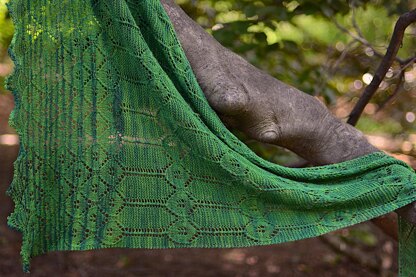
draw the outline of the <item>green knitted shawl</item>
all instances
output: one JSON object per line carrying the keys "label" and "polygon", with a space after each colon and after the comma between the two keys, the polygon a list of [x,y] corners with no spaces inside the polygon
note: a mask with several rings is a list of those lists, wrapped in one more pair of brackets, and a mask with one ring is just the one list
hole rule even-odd
{"label": "green knitted shawl", "polygon": [[[16,30],[9,52],[16,66],[14,73],[7,79],[7,87],[12,90],[16,104],[9,122],[18,132],[21,142],[18,158],[14,163],[15,175],[8,191],[16,206],[8,221],[9,226],[22,231],[23,241],[21,251],[24,268],[28,272],[31,257],[55,250],[81,250],[118,247],[133,248],[238,247],[273,244],[313,237],[385,214],[416,200],[416,174],[408,165],[381,152],[370,154],[353,160],[331,165],[298,169],[284,167],[267,161],[258,156],[228,130],[211,107],[200,88],[168,17],[159,0],[12,0],[8,5]],[[400,219],[400,269],[403,276],[409,276],[415,259],[415,237],[410,225]]]}

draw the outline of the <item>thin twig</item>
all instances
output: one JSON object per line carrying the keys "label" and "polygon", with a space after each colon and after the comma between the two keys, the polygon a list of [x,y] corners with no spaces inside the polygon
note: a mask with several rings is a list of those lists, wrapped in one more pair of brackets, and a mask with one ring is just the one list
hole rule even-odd
{"label": "thin twig", "polygon": [[[384,57],[384,55],[375,49],[375,47],[368,41],[363,37],[360,35],[356,35],[350,31],[345,27],[338,22],[338,21],[334,19],[334,23],[337,28],[348,35],[355,41],[361,43],[361,44],[366,46],[372,50],[375,56],[382,58]],[[402,60],[396,60],[399,62]]]}
{"label": "thin twig", "polygon": [[400,70],[400,74],[395,88],[392,94],[384,101],[380,104],[376,111],[377,114],[380,111],[398,95],[402,87],[403,83],[403,81],[402,83],[405,74],[405,70]]}
{"label": "thin twig", "polygon": [[335,62],[331,68],[330,75],[331,77],[334,73],[335,69],[337,69],[340,64],[345,58],[348,54],[349,51],[353,46],[356,42],[355,40],[350,42],[349,42],[339,57]]}
{"label": "thin twig", "polygon": [[415,9],[400,16],[395,25],[394,31],[385,55],[382,60],[371,82],[365,89],[359,100],[350,114],[349,118],[347,122],[348,123],[354,126],[357,122],[361,115],[365,107],[368,103],[377,90],[381,83],[396,57],[398,51],[402,43],[403,38],[405,30],[408,26],[416,21],[416,9]]}
{"label": "thin twig", "polygon": [[406,59],[407,62],[401,65],[400,66],[400,70],[392,76],[391,79],[395,79],[399,77],[402,73],[404,71],[414,63],[416,63],[416,56]]}
{"label": "thin twig", "polygon": [[411,57],[405,60],[401,67],[401,71],[402,69],[403,71],[414,63],[416,63],[416,56],[412,56],[414,57]]}
{"label": "thin twig", "polygon": [[355,14],[356,10],[354,7],[352,10],[352,19],[351,17],[352,24],[357,33],[359,37],[364,38],[364,36],[361,30],[358,25],[356,19],[356,15],[355,17],[356,13]]}

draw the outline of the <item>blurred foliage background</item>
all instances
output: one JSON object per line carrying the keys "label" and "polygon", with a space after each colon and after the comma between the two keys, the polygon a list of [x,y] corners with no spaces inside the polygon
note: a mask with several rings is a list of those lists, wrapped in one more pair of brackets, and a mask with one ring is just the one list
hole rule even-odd
{"label": "blurred foliage background", "polygon": [[12,22],[9,14],[7,10],[6,3],[9,0],[0,0],[0,95],[5,93],[4,85],[4,81],[5,77],[11,72],[12,68],[12,64],[10,59],[7,54],[7,49],[11,41],[13,34],[14,30]]}

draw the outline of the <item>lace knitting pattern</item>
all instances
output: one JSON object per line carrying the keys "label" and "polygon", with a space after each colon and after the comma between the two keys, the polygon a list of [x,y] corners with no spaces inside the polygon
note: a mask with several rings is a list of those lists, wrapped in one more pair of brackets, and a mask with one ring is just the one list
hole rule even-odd
{"label": "lace knitting pattern", "polygon": [[215,247],[236,247],[271,244],[313,237],[385,214],[416,200],[416,175],[408,165],[381,152],[333,165],[299,169],[287,168],[267,161],[258,156],[228,130],[208,103],[198,84],[169,19],[159,1],[145,0],[70,0],[12,0],[8,5],[16,30],[9,52],[16,66],[14,73],[7,80],[7,86],[14,94],[16,105],[9,122],[19,133],[21,144],[13,181],[7,192],[16,204],[7,224],[23,233],[23,241],[21,253],[25,271],[29,269],[30,258],[53,250],[82,250],[115,247],[142,248]]}

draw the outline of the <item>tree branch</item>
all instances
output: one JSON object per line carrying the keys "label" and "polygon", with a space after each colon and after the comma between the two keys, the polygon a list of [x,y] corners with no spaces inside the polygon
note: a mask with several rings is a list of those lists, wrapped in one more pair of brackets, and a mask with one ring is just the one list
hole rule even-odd
{"label": "tree branch", "polygon": [[[219,43],[194,21],[172,0],[160,0],[164,7],[174,26],[175,30],[196,77],[209,103],[228,127],[238,129],[257,141],[278,145],[289,149],[315,165],[331,164],[348,160],[380,150],[370,144],[360,131],[334,117],[323,104],[313,97],[274,78],[251,64]],[[387,233],[397,234],[396,226],[393,213],[393,220]],[[416,215],[412,218],[407,218],[411,223],[416,223]]]}
{"label": "tree branch", "polygon": [[365,89],[359,100],[350,114],[349,118],[347,122],[352,125],[356,124],[363,111],[365,107],[368,103],[377,90],[396,57],[399,49],[401,45],[406,28],[412,23],[416,22],[416,9],[401,15],[396,23],[391,40],[387,49],[386,53],[381,62],[371,82]]}
{"label": "tree branch", "polygon": [[315,98],[274,78],[265,72],[255,67],[239,56],[221,45],[171,0],[161,0],[173,24],[178,37],[200,85],[209,103],[228,127],[238,129],[257,141],[278,145],[287,148],[316,165],[330,164],[352,159],[379,150],[367,142],[362,133],[333,116],[324,105]]}

